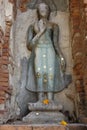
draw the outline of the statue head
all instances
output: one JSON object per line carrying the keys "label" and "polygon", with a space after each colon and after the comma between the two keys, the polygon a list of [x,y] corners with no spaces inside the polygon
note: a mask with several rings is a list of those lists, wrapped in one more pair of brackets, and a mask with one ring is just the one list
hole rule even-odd
{"label": "statue head", "polygon": [[40,3],[40,5],[39,3],[37,8],[38,14],[39,16],[44,18],[48,18],[50,11],[49,6],[45,3]]}

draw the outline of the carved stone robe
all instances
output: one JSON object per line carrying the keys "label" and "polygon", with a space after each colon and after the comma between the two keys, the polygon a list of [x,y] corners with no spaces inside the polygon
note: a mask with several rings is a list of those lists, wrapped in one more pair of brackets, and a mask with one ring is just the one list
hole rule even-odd
{"label": "carved stone robe", "polygon": [[[28,30],[27,35],[27,48],[31,50],[31,54],[29,60],[28,65],[27,80],[26,87],[29,91],[38,92],[58,92],[62,90],[66,87],[67,81],[66,83],[65,78],[63,73],[61,69],[61,65],[60,60],[58,49],[58,45],[59,29],[57,25],[55,25],[53,29],[47,28],[46,30],[41,37],[40,37],[35,46],[33,45],[32,40],[35,34],[33,26],[31,25]],[[46,81],[45,83],[44,81],[44,76]],[[40,75],[37,75],[38,74]]]}

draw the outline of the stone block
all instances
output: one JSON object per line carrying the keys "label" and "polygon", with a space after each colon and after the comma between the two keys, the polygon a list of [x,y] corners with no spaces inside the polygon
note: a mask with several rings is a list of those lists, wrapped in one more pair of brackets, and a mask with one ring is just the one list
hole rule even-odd
{"label": "stone block", "polygon": [[87,124],[87,117],[81,117],[80,120],[81,123]]}
{"label": "stone block", "polygon": [[65,120],[65,117],[62,113],[54,111],[53,112],[51,111],[34,111],[32,112],[31,112],[26,116],[23,118],[23,122],[25,123],[34,124],[58,124],[63,120]]}
{"label": "stone block", "polygon": [[1,97],[5,96],[5,92],[4,91],[0,89],[0,97]]}
{"label": "stone block", "polygon": [[3,56],[5,56],[9,57],[9,52],[4,52],[2,51]]}
{"label": "stone block", "polygon": [[9,47],[8,44],[4,43],[6,44],[3,44],[3,48],[8,48]]}
{"label": "stone block", "polygon": [[13,125],[7,125],[9,124],[5,125],[0,125],[0,130],[87,130],[87,125],[83,124],[71,124],[70,126],[70,124],[67,126],[66,127],[61,125],[57,125],[53,124],[54,125],[51,124],[47,125],[49,124],[45,125],[47,124],[43,125],[36,125],[38,124],[34,125],[30,125],[26,124],[25,125],[21,124],[15,125],[17,124]]}
{"label": "stone block", "polygon": [[87,126],[82,124],[83,125],[79,124],[73,124],[68,127],[69,129],[70,130],[87,130]]}
{"label": "stone block", "polygon": [[49,126],[33,126],[33,130],[65,130],[67,129],[63,126],[51,126],[47,125]]}
{"label": "stone block", "polygon": [[8,87],[9,85],[9,83],[7,82],[0,82],[0,85],[4,87]]}
{"label": "stone block", "polygon": [[6,60],[2,60],[4,59],[0,60],[0,64],[5,64],[5,65],[9,64],[9,60],[8,59]]}
{"label": "stone block", "polygon": [[63,110],[63,106],[62,105],[58,105],[57,103],[53,101],[49,101],[49,103],[47,105],[43,103],[43,100],[42,102],[40,101],[39,101],[35,103],[28,103],[28,107],[30,111],[46,111],[44,112],[49,111],[47,112],[52,111],[52,112],[57,111],[62,111]]}
{"label": "stone block", "polygon": [[2,78],[1,76],[0,81],[1,82],[8,82],[8,78]]}
{"label": "stone block", "polygon": [[28,126],[22,126],[24,125],[19,126],[9,125],[2,125],[4,126],[0,126],[0,130],[32,130],[32,127],[27,125]]}
{"label": "stone block", "polygon": [[83,88],[81,87],[76,87],[77,92],[82,92],[83,90]]}
{"label": "stone block", "polygon": [[87,4],[87,0],[84,0],[84,3]]}
{"label": "stone block", "polygon": [[0,70],[0,79],[1,77],[8,78],[9,76],[8,72],[4,71],[1,72]]}

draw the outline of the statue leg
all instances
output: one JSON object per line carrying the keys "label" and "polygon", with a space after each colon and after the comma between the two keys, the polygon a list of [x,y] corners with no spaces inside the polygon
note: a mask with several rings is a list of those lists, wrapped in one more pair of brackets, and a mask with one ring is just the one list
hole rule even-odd
{"label": "statue leg", "polygon": [[38,95],[38,100],[41,101],[44,99],[44,93],[43,92],[39,92]]}
{"label": "statue leg", "polygon": [[[48,90],[49,90],[48,94],[48,98],[49,100],[53,100],[54,96],[54,88],[55,90],[54,86],[54,82],[55,68],[55,53],[53,49],[54,48],[50,48],[48,51]],[[50,59],[50,57],[51,57],[51,58]]]}
{"label": "statue leg", "polygon": [[35,53],[36,53],[35,62],[35,68],[36,78],[37,86],[38,98],[39,102],[41,100],[43,100],[44,93],[43,92],[43,80],[42,67],[42,54],[41,56],[42,52],[40,48],[36,48]]}
{"label": "statue leg", "polygon": [[48,98],[49,100],[53,100],[54,99],[54,95],[53,92],[48,92]]}

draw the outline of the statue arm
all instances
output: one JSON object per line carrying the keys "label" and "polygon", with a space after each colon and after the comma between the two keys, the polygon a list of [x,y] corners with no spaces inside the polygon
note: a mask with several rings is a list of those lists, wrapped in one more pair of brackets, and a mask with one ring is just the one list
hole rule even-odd
{"label": "statue arm", "polygon": [[54,27],[53,38],[55,50],[60,59],[61,67],[62,71],[65,72],[66,64],[65,60],[61,51],[59,47],[59,43],[58,45],[59,41],[59,26],[55,24]]}
{"label": "statue arm", "polygon": [[45,32],[46,28],[44,28],[39,32],[38,32],[32,40],[33,44],[35,44],[35,43],[41,36],[44,32]]}
{"label": "statue arm", "polygon": [[46,29],[46,27],[42,28],[40,32],[38,32],[35,36],[34,32],[34,28],[32,24],[28,29],[27,36],[27,48],[30,50],[32,50],[32,47],[36,45],[38,40],[45,31]]}
{"label": "statue arm", "polygon": [[53,39],[55,50],[57,54],[58,56],[60,52],[60,51],[58,43],[59,39],[59,26],[55,24],[54,23],[53,32]]}

